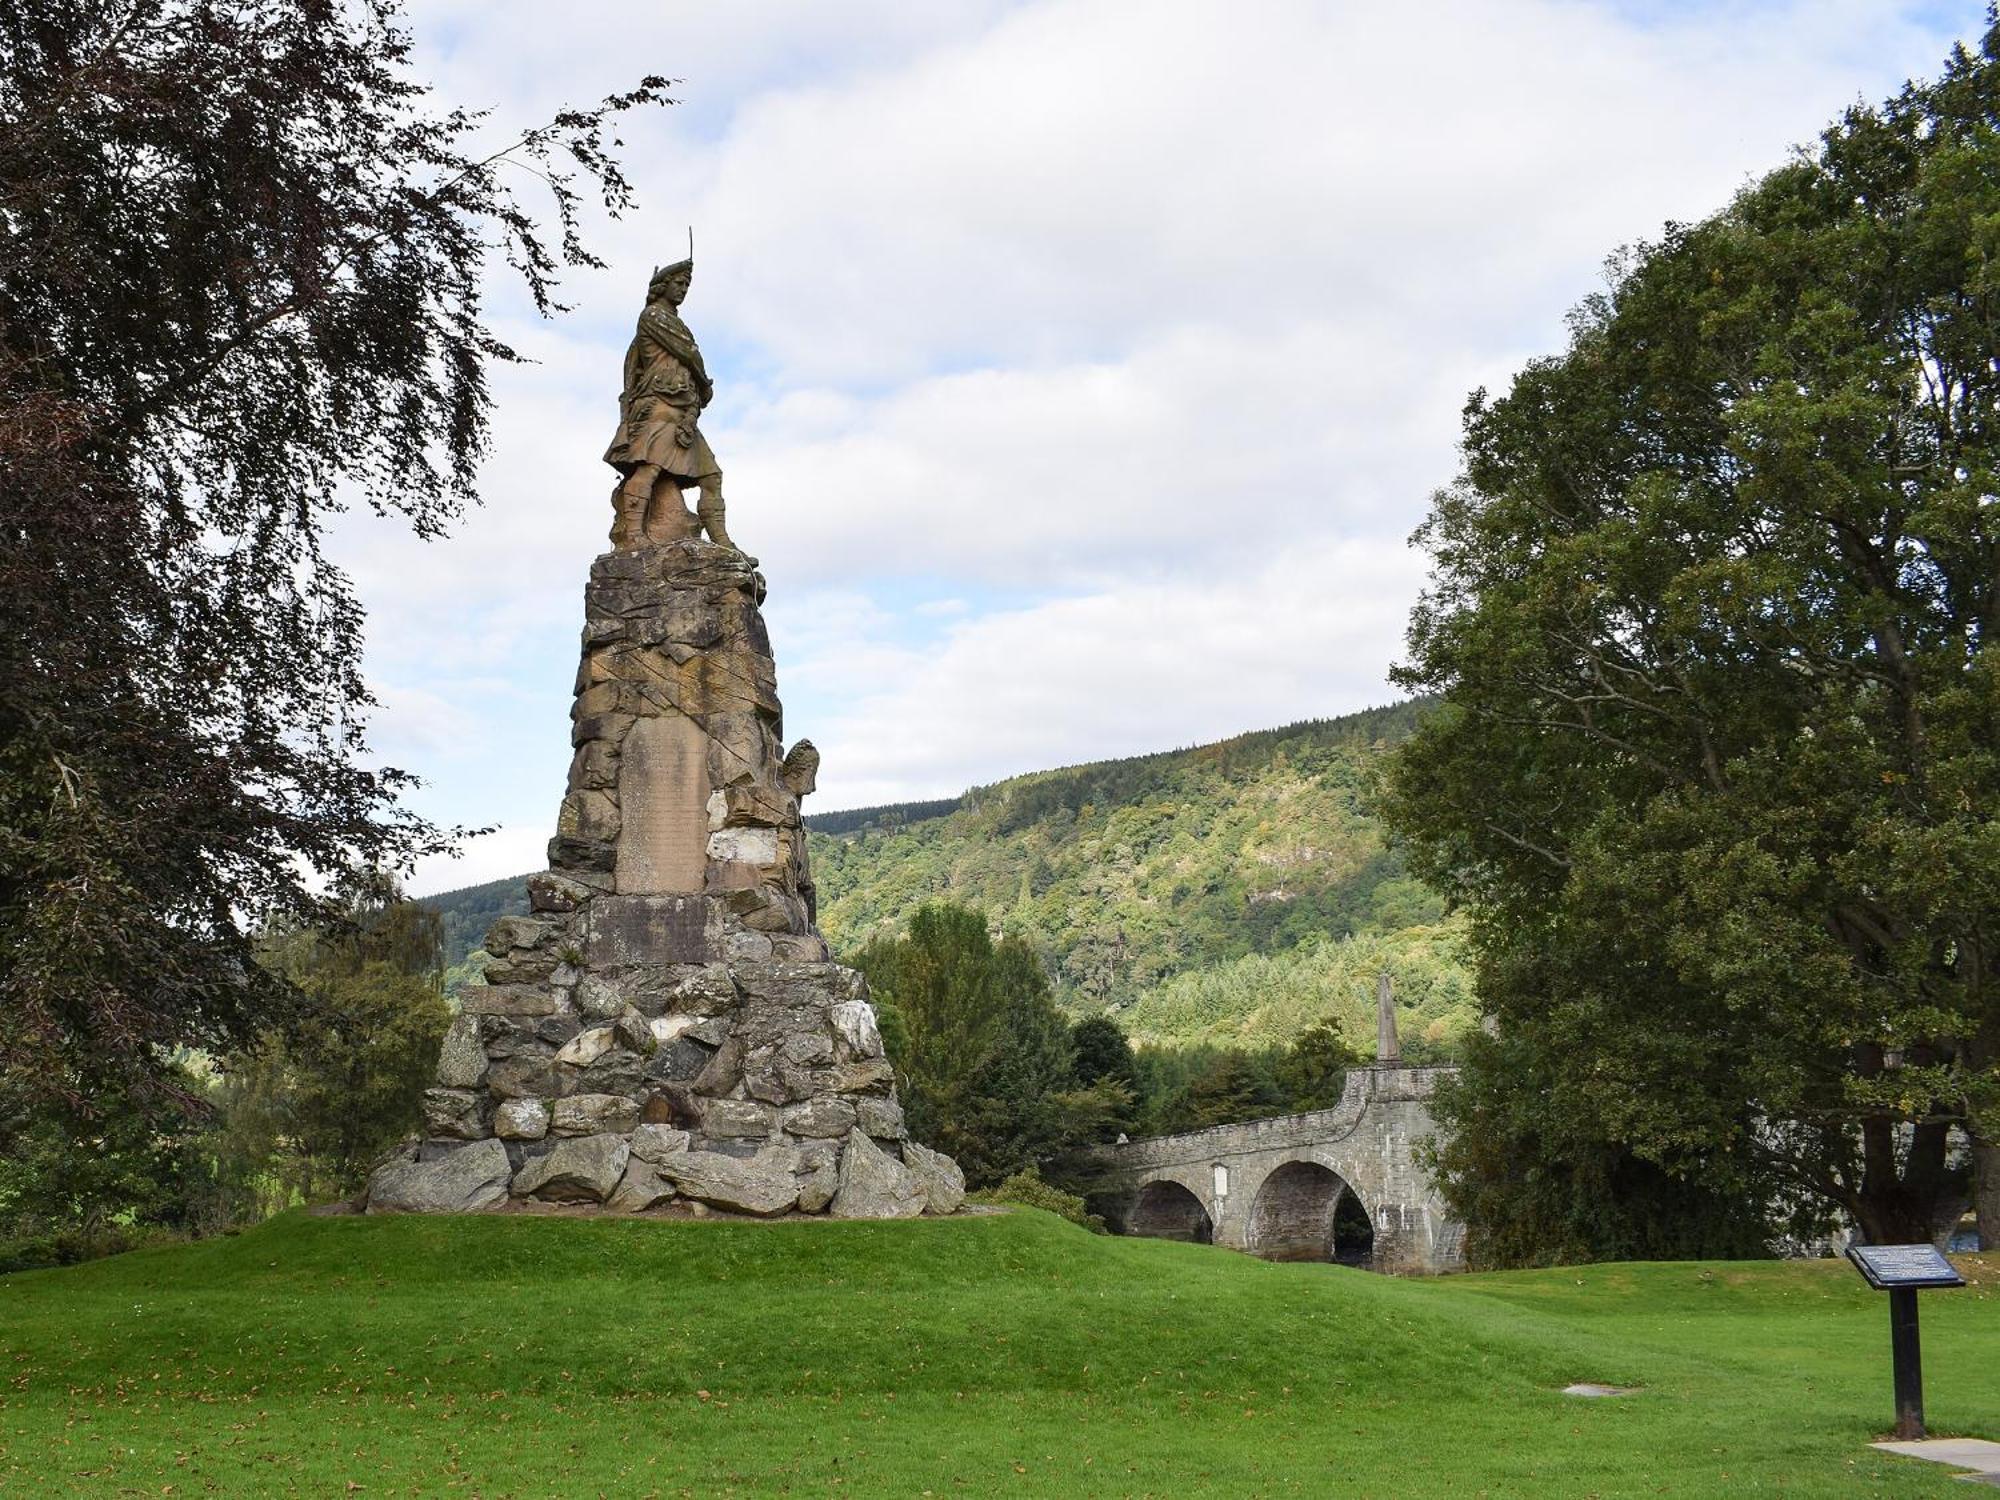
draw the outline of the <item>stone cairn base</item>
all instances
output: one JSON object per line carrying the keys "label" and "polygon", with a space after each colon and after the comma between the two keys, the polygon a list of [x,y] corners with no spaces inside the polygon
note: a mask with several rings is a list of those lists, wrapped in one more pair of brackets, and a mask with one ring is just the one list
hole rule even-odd
{"label": "stone cairn base", "polygon": [[474,1212],[528,1199],[638,1213],[682,1200],[764,1218],[796,1212],[867,1219],[953,1213],[964,1199],[963,1177],[952,1160],[909,1139],[862,975],[831,962],[816,928],[799,799],[810,791],[818,757],[807,741],[781,755],[782,713],[760,608],[765,584],[740,552],[695,539],[599,557],[592,569],[572,731],[575,752],[548,871],[529,878],[530,916],[501,918],[488,933],[485,981],[466,990],[424,1104],[424,1135],[377,1168],[365,1196],[368,1212]]}

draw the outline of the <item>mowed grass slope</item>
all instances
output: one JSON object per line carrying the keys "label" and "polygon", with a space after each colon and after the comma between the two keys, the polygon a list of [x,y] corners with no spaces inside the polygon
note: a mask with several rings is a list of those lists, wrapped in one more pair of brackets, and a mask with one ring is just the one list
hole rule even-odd
{"label": "mowed grass slope", "polygon": [[[1416,1282],[1323,1266],[1269,1265],[1221,1250],[1090,1236],[1041,1213],[1001,1216],[900,1224],[647,1222],[554,1218],[282,1219],[240,1237],[0,1280],[0,1495],[462,1494],[484,1496],[796,1494],[1365,1496],[1964,1495],[1946,1469],[1884,1457],[1865,1446],[1889,1420],[1884,1302],[1841,1264],[1630,1265]],[[1925,1296],[1925,1350],[1934,1430],[2000,1436],[2000,1261],[1966,1261],[1982,1286]],[[1644,1385],[1642,1396],[1589,1403],[1556,1394],[1575,1379]]]}

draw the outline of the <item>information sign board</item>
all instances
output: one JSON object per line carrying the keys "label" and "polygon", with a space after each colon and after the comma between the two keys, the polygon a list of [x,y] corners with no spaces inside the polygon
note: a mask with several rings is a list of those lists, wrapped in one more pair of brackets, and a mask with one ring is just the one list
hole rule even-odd
{"label": "information sign board", "polygon": [[1931,1244],[1912,1245],[1851,1246],[1846,1254],[1873,1288],[1878,1290],[1938,1288],[1963,1286],[1965,1282],[1939,1250]]}

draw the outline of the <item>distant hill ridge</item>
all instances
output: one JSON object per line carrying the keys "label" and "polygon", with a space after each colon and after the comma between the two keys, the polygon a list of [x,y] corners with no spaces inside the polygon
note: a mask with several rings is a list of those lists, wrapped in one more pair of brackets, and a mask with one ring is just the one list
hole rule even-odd
{"label": "distant hill ridge", "polygon": [[[1034,944],[1072,1013],[1111,1009],[1137,1038],[1167,1043],[1280,1044],[1311,1021],[1338,1014],[1357,1039],[1372,1033],[1367,998],[1378,970],[1395,973],[1416,1045],[1445,1043],[1475,1018],[1469,983],[1458,961],[1458,932],[1431,894],[1409,877],[1366,807],[1367,784],[1380,755],[1410,734],[1429,706],[1411,701],[1329,719],[1309,720],[1198,746],[1028,773],[947,797],[831,812],[808,817],[822,929],[839,953],[900,927],[925,900],[953,899],[983,910],[996,927]],[[525,909],[524,875],[424,898],[444,919],[449,963],[461,964],[495,916]]]}
{"label": "distant hill ridge", "polygon": [[965,793],[957,797],[878,805],[805,816],[805,822],[810,830],[831,835],[845,834],[866,827],[895,827],[946,815],[959,810],[965,803]]}

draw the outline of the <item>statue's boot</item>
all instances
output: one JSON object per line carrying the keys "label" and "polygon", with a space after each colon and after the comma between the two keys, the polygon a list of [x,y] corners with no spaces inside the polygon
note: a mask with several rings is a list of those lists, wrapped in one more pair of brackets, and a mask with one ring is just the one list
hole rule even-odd
{"label": "statue's boot", "polygon": [[610,541],[615,549],[635,549],[646,545],[644,519],[650,496],[647,490],[635,490],[622,484],[613,492],[614,522],[610,535]]}
{"label": "statue's boot", "polygon": [[750,565],[755,566],[758,560],[739,547],[730,537],[726,529],[724,502],[719,494],[703,493],[697,507],[697,514],[711,541],[717,544],[738,551]]}

